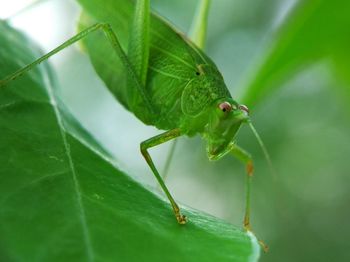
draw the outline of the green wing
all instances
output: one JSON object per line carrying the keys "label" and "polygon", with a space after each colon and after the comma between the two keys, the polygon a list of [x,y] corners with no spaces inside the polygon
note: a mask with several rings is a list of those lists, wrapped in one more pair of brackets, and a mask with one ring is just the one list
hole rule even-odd
{"label": "green wing", "polygon": [[[150,50],[146,86],[152,102],[157,113],[152,124],[159,121],[159,115],[165,120],[167,117],[169,123],[164,123],[159,127],[165,129],[178,120],[182,114],[181,107],[181,100],[182,92],[189,80],[195,78],[198,70],[197,65],[204,64],[209,64],[215,67],[212,61],[189,41],[184,35],[178,32],[168,24],[165,20],[154,14],[150,16]],[[103,39],[102,35],[97,34],[88,38],[84,43],[84,45],[90,57],[96,71],[112,93],[126,108],[135,113],[136,116],[143,120],[143,104],[129,105],[126,98],[128,93],[133,91],[128,87],[127,82],[127,77],[123,71],[118,59],[113,53],[107,42]],[[134,5],[132,1],[124,0],[105,0],[101,9],[94,8],[101,2],[97,0],[78,0],[83,7],[84,11],[80,21],[80,29],[84,28],[96,22],[105,22],[111,24],[124,50],[128,50],[129,46],[128,42],[130,38],[131,26],[133,22]]]}

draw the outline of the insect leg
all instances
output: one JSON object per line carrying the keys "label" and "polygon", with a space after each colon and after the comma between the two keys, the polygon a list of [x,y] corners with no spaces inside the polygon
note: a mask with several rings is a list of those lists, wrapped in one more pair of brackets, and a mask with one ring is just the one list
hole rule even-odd
{"label": "insect leg", "polygon": [[186,222],[186,216],[182,215],[178,206],[175,201],[171,195],[159,173],[156,168],[148,152],[148,149],[155,146],[159,145],[182,135],[180,130],[178,129],[175,129],[168,131],[157,136],[151,138],[145,141],[140,144],[140,148],[141,152],[152,171],[157,180],[170,202],[172,206],[175,216],[179,224],[185,224]]}
{"label": "insect leg", "polygon": [[[250,219],[250,201],[251,185],[253,174],[253,169],[254,169],[251,155],[243,149],[236,145],[235,144],[231,151],[232,154],[239,160],[243,162],[246,166],[246,174],[247,172],[246,181],[246,205],[245,209],[244,222],[243,222],[245,230],[252,232],[251,228]],[[268,247],[263,241],[259,240],[259,242],[264,251],[266,252],[268,251]]]}
{"label": "insect leg", "polygon": [[246,171],[247,175],[246,180],[246,203],[245,210],[244,223],[244,227],[245,229],[250,231],[251,230],[250,219],[250,197],[251,185],[253,174],[253,164],[251,155],[247,152],[238,146],[236,144],[231,151],[232,154],[246,165]]}
{"label": "insect leg", "polygon": [[167,175],[169,171],[171,162],[174,154],[177,143],[177,140],[173,140],[167,156],[165,164],[163,170],[163,176],[162,174],[163,180],[166,180]]}
{"label": "insect leg", "polygon": [[127,56],[121,47],[116,35],[110,25],[106,23],[99,23],[87,28],[76,35],[59,46],[43,56],[32,63],[18,70],[12,74],[0,81],[0,88],[20,76],[29,71],[36,66],[49,58],[62,50],[80,40],[89,35],[89,34],[98,30],[102,30],[116,53],[121,60],[123,65],[127,72],[133,82],[133,84],[137,89],[144,102],[145,109],[152,113],[154,111],[149,99],[132,66]]}
{"label": "insect leg", "polygon": [[[173,140],[170,148],[168,152],[165,164],[162,171],[162,178],[164,182],[166,181],[168,174],[175,150],[177,142],[177,140]],[[158,189],[161,189],[160,184],[158,184]]]}

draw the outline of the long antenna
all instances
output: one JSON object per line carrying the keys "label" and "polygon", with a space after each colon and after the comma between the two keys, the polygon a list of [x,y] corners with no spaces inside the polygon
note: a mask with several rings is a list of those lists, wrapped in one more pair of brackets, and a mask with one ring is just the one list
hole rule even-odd
{"label": "long antenna", "polygon": [[262,150],[270,169],[270,171],[275,179],[277,179],[277,175],[273,166],[272,163],[270,156],[262,140],[252,123],[250,119],[248,122],[248,124],[256,138]]}

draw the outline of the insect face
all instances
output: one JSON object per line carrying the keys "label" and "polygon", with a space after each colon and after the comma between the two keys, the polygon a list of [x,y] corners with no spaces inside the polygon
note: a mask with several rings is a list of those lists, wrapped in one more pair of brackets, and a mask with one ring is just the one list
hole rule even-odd
{"label": "insect face", "polygon": [[216,160],[222,157],[232,149],[233,144],[233,140],[241,125],[241,124],[249,119],[249,112],[247,107],[243,105],[240,105],[231,98],[226,98],[215,101],[211,108],[209,116],[209,121],[204,135],[207,141],[207,152],[209,160]]}

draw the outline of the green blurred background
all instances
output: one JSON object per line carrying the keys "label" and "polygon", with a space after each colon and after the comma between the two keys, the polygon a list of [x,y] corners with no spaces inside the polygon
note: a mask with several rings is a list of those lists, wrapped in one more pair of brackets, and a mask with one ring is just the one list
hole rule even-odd
{"label": "green blurred background", "polygon": [[[350,261],[350,217],[349,167],[350,143],[349,135],[350,125],[349,95],[350,77],[349,65],[350,55],[346,47],[350,47],[350,32],[341,30],[348,25],[350,18],[350,5],[345,1],[338,1],[254,0],[213,0],[210,14],[208,40],[206,51],[219,67],[234,97],[242,97],[248,87],[261,85],[266,90],[249,104],[252,108],[252,118],[271,155],[278,177],[274,180],[258,145],[250,130],[244,126],[238,134],[238,143],[253,155],[256,163],[252,202],[252,221],[254,230],[270,247],[270,252],[263,255],[261,261]],[[84,125],[118,160],[122,169],[133,175],[135,179],[157,190],[156,184],[146,164],[139,153],[139,143],[160,132],[154,128],[145,126],[116,102],[96,76],[86,56],[81,53],[76,46],[66,50],[52,59],[65,102]],[[205,145],[200,138],[180,138],[167,182],[176,199],[182,203],[222,218],[236,225],[242,224],[244,208],[244,167],[236,160],[228,156],[217,162],[209,162],[206,156]],[[12,23],[32,36],[48,51],[74,34],[76,22],[79,16],[79,8],[74,1],[51,0],[13,18]],[[153,0],[154,8],[184,32],[188,31],[197,1],[179,0]],[[7,17],[32,1],[21,1],[0,3],[1,17]],[[169,144],[154,149],[151,153],[160,169],[164,163]],[[309,20],[320,22],[308,27]],[[299,29],[304,27],[309,28],[298,35]],[[273,61],[264,63],[276,54]],[[312,10],[313,5],[323,7]],[[256,78],[256,71],[263,72]]]}

